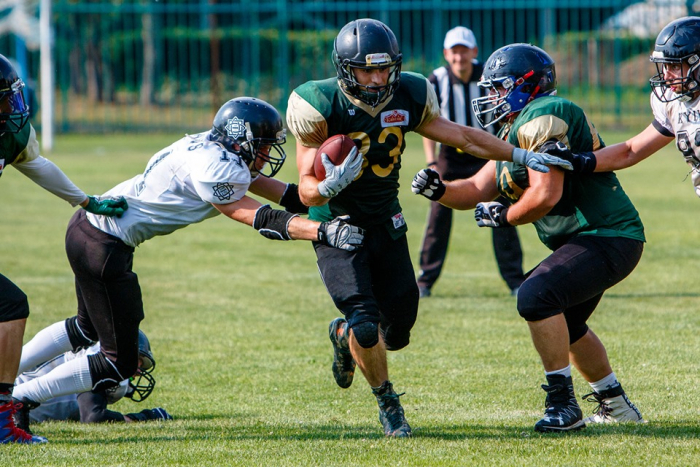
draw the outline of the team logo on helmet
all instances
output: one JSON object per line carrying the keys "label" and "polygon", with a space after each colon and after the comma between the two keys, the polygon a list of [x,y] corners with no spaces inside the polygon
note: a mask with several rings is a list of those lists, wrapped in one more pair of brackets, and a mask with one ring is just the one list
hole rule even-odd
{"label": "team logo on helmet", "polygon": [[244,120],[240,119],[237,117],[233,117],[232,119],[228,119],[225,128],[228,136],[237,139],[243,136],[246,132],[246,128]]}

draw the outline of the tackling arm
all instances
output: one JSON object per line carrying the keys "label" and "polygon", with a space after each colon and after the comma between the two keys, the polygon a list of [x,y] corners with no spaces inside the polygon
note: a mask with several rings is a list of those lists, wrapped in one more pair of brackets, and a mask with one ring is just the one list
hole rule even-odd
{"label": "tackling arm", "polygon": [[640,162],[653,154],[675,139],[662,135],[653,125],[649,125],[645,130],[625,142],[620,143],[606,147],[594,152],[596,160],[595,172],[607,172],[627,168]]}

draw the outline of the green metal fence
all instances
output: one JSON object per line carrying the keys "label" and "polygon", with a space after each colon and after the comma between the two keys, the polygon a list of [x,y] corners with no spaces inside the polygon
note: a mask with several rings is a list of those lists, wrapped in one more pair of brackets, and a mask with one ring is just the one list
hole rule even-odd
{"label": "green metal fence", "polygon": [[[397,35],[405,58],[404,69],[427,74],[442,62],[442,41],[446,30],[462,24],[474,30],[483,60],[496,48],[511,42],[528,42],[543,47],[556,59],[560,94],[579,102],[599,125],[641,126],[650,121],[648,79],[654,69],[647,60],[657,33],[669,20],[695,12],[693,1],[573,0],[414,0],[390,1],[238,0],[230,3],[222,0],[161,0],[85,1],[54,0],[51,21],[53,27],[55,127],[57,132],[174,131],[194,131],[208,127],[215,111],[225,100],[242,95],[259,96],[284,110],[290,90],[307,80],[335,75],[330,58],[333,40],[339,28],[352,19],[369,16],[386,22]],[[39,53],[27,39],[8,33],[0,37],[1,53],[17,56],[30,83],[39,84]],[[38,2],[34,2],[28,14],[39,15]],[[38,114],[35,125],[42,126]]]}

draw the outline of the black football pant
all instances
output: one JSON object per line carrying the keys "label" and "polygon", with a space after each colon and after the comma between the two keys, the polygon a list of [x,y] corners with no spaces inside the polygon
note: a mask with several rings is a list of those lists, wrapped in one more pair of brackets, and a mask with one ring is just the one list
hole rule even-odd
{"label": "black football pant", "polygon": [[[66,235],[66,252],[75,276],[75,282],[78,305],[78,325],[89,339],[100,342],[102,354],[125,379],[131,376],[137,371],[138,359],[138,334],[139,324],[144,316],[141,291],[137,276],[132,270],[134,248],[125,244],[118,238],[105,233],[92,226],[87,219],[85,211],[81,209],[71,218]],[[100,376],[92,374],[93,368],[91,367],[91,375],[95,385]]]}

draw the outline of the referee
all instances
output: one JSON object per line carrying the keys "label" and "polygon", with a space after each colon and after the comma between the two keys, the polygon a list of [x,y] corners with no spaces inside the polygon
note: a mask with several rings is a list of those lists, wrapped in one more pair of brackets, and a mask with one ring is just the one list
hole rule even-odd
{"label": "referee", "polygon": [[[483,65],[476,60],[478,49],[475,37],[472,31],[465,27],[459,26],[448,31],[445,37],[443,52],[447,65],[434,70],[428,79],[434,87],[442,116],[463,125],[479,127],[478,123],[471,110],[470,99],[482,95],[477,83],[482,74]],[[417,280],[421,298],[429,297],[433,286],[440,275],[447,252],[452,223],[452,209],[431,201],[429,215],[420,253],[420,272]],[[436,158],[436,142],[423,137],[423,144],[427,165],[439,172],[443,180],[453,180],[471,177],[488,161],[476,157],[449,146],[440,145],[439,157]],[[522,267],[522,252],[516,227],[493,229],[493,248],[500,273],[513,295],[517,294],[517,290],[524,279]],[[506,204],[507,200],[499,198],[499,202]]]}

